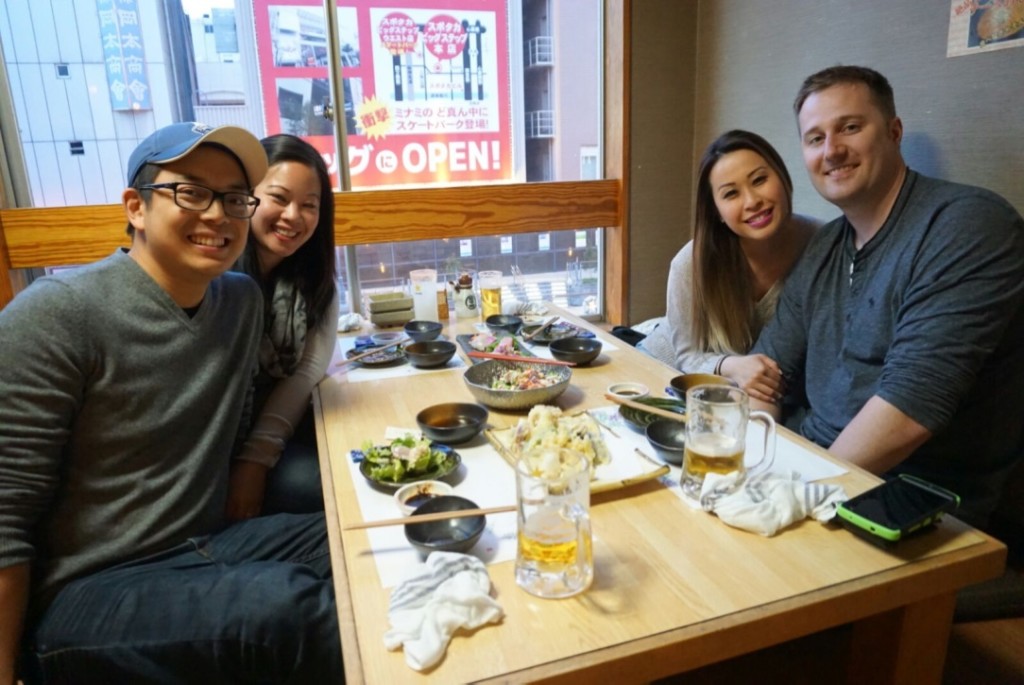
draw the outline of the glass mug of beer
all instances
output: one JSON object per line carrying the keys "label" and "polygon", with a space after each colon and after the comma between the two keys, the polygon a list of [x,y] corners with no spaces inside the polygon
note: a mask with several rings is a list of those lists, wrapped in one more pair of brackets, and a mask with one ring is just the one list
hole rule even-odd
{"label": "glass mug of beer", "polygon": [[532,449],[523,454],[516,464],[518,543],[515,564],[515,582],[529,593],[542,598],[561,598],[578,594],[589,587],[593,579],[592,539],[589,513],[590,471],[588,461],[585,456],[573,450],[552,447]]}
{"label": "glass mug of beer", "polygon": [[[749,398],[744,390],[734,387],[716,384],[691,387],[686,393],[687,426],[686,439],[680,484],[685,495],[698,500],[705,477],[708,473],[724,474],[740,471],[740,482],[749,470],[770,467],[774,457],[776,424],[768,413],[749,410]],[[765,439],[761,459],[750,466],[745,465],[746,433],[748,420],[757,421],[765,426]]]}
{"label": "glass mug of beer", "polygon": [[501,286],[502,272],[497,270],[480,271],[477,276],[477,280],[480,293],[480,299],[482,315],[485,320],[489,316],[502,314],[502,305]]}

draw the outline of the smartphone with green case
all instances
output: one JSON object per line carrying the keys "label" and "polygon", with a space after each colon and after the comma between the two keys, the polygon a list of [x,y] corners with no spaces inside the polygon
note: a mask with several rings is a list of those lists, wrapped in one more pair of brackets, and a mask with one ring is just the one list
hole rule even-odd
{"label": "smartphone with green case", "polygon": [[946,489],[913,476],[902,474],[839,505],[836,512],[841,524],[855,533],[873,542],[886,546],[894,544],[905,537],[939,521],[943,514],[955,512],[959,506],[960,496]]}

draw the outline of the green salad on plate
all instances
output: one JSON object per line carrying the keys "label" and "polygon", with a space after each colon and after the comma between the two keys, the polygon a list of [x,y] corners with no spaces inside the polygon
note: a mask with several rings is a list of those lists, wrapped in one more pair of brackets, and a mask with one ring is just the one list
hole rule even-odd
{"label": "green salad on plate", "polygon": [[379,483],[387,485],[393,484],[397,485],[418,480],[438,478],[451,472],[459,464],[459,455],[448,447],[432,443],[429,439],[408,434],[402,437],[393,439],[389,444],[375,445],[369,440],[363,443],[362,450],[364,457],[361,469],[364,476]]}

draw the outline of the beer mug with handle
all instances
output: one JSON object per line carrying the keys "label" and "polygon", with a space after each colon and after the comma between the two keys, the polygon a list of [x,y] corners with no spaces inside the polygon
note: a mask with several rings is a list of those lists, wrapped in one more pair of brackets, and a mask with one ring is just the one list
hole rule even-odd
{"label": "beer mug with handle", "polygon": [[592,541],[589,511],[590,464],[585,456],[573,450],[553,447],[526,451],[516,464],[518,542],[515,566],[516,583],[530,594],[545,598],[569,597],[587,589],[593,580]]}
{"label": "beer mug with handle", "polygon": [[[723,474],[740,471],[739,483],[749,471],[769,468],[774,460],[776,433],[775,422],[769,414],[757,411],[750,412],[748,394],[740,388],[716,384],[695,386],[686,391],[687,427],[686,440],[680,485],[688,497],[699,499],[705,476],[710,473]],[[765,426],[765,439],[760,460],[748,466],[745,462],[747,421],[757,421]]]}

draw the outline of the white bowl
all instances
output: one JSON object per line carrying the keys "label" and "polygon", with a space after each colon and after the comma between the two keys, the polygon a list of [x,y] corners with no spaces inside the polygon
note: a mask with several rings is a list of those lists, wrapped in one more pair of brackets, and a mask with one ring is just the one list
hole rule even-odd
{"label": "white bowl", "polygon": [[620,382],[608,386],[607,393],[623,399],[632,400],[636,400],[649,396],[649,391],[648,387],[640,383],[630,382]]}
{"label": "white bowl", "polygon": [[410,483],[399,488],[394,494],[394,498],[402,514],[407,516],[419,506],[435,497],[445,495],[450,495],[454,492],[452,486],[442,481],[427,480]]}

